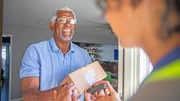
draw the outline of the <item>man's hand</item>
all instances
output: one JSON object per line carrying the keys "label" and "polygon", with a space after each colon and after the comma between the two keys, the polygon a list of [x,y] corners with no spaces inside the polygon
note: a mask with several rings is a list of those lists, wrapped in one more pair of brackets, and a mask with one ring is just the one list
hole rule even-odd
{"label": "man's hand", "polygon": [[77,101],[79,98],[79,94],[77,90],[73,84],[74,83],[66,84],[68,83],[61,85],[57,87],[56,86],[56,90],[54,90],[54,101]]}

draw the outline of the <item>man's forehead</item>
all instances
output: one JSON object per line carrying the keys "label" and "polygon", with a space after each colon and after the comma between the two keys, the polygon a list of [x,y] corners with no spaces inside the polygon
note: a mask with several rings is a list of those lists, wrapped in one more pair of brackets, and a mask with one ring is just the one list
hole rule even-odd
{"label": "man's forehead", "polygon": [[58,12],[57,10],[57,16],[60,17],[64,17],[62,16],[67,17],[74,17],[73,13],[72,12],[72,11],[63,10],[59,10]]}

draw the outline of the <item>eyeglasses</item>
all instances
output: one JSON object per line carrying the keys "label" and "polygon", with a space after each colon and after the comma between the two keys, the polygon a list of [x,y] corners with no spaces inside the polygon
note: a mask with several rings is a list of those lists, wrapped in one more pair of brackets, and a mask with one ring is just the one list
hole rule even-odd
{"label": "eyeglasses", "polygon": [[61,18],[57,18],[57,22],[63,24],[67,23],[68,20],[70,24],[77,24],[77,20],[75,19],[71,19]]}

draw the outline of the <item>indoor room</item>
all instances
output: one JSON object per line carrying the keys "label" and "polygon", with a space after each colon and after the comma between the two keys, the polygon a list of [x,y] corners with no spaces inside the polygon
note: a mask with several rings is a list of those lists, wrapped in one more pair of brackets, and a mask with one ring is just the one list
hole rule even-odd
{"label": "indoor room", "polygon": [[23,56],[28,46],[35,43],[45,40],[49,40],[53,35],[53,34],[49,26],[53,12],[57,9],[61,7],[66,6],[70,7],[75,13],[77,18],[77,23],[74,35],[72,39],[72,42],[86,50],[90,56],[92,61],[98,61],[101,65],[104,70],[107,74],[109,78],[105,78],[107,79],[118,94],[122,101],[125,101],[135,93],[140,85],[143,81],[146,76],[152,71],[152,66],[150,61],[147,55],[142,49],[138,48],[129,48],[125,49],[121,47],[117,38],[114,34],[110,26],[104,17],[102,11],[98,7],[96,0],[89,0],[87,1],[81,0],[33,0],[1,0],[1,23],[3,27],[1,28],[2,38],[2,69],[1,73],[4,81],[1,89],[1,101],[22,101],[22,94],[21,81],[19,77],[20,68],[22,61]]}

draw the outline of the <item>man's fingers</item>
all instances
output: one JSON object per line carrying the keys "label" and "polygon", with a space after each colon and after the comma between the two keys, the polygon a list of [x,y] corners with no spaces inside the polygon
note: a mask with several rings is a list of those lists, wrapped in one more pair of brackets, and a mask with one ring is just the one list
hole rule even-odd
{"label": "man's fingers", "polygon": [[106,88],[104,89],[105,95],[109,95],[110,94],[110,90],[109,92],[108,88]]}
{"label": "man's fingers", "polygon": [[54,101],[58,100],[57,99],[58,93],[55,89],[53,92],[53,97]]}
{"label": "man's fingers", "polygon": [[100,90],[99,92],[98,90],[98,95],[100,96],[104,96],[105,94],[104,90]]}
{"label": "man's fingers", "polygon": [[77,89],[75,89],[77,88],[73,89],[72,94],[72,101],[77,101],[80,97],[80,95]]}

